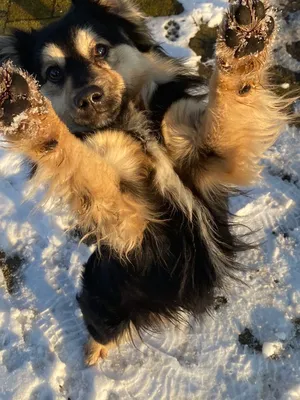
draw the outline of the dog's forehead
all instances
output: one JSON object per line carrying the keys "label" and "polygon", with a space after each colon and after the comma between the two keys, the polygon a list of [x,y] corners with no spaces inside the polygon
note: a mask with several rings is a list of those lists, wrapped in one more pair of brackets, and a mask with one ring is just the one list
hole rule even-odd
{"label": "dog's forehead", "polygon": [[42,43],[41,48],[40,54],[42,55],[42,62],[45,63],[50,62],[54,59],[57,60],[63,60],[67,58],[80,58],[82,57],[88,59],[90,55],[91,48],[100,42],[104,44],[110,44],[107,40],[99,36],[90,26],[87,26],[83,28],[77,27],[71,27],[64,39],[60,38],[57,40],[48,38]]}
{"label": "dog's forehead", "polygon": [[43,47],[50,42],[61,48],[66,48],[65,52],[71,48],[71,46],[78,48],[78,44],[83,45],[86,38],[89,41],[96,38],[101,39],[115,45],[123,43],[128,40],[121,27],[110,14],[93,16],[89,13],[80,12],[76,8],[59,20],[49,25],[45,28],[38,32],[38,37],[41,47]]}

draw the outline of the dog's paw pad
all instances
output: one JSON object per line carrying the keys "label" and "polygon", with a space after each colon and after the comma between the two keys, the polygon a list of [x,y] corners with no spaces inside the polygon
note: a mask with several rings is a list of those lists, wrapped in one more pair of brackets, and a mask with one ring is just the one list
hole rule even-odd
{"label": "dog's paw pad", "polygon": [[225,35],[225,42],[228,47],[233,48],[237,47],[239,44],[239,37],[236,31],[237,30],[230,29],[230,28],[226,30]]}
{"label": "dog's paw pad", "polygon": [[247,6],[241,5],[240,5],[236,11],[235,14],[235,18],[236,22],[240,25],[247,25],[251,24],[252,20],[251,11]]}
{"label": "dog's paw pad", "polygon": [[27,110],[31,105],[29,100],[20,98],[13,102],[12,102],[8,99],[3,103],[2,116],[3,121],[5,125],[11,125],[13,122],[15,117],[19,115],[23,112]]}
{"label": "dog's paw pad", "polygon": [[19,74],[15,72],[12,75],[11,80],[10,93],[11,97],[15,99],[18,97],[28,97],[29,93],[29,87],[27,82],[24,77],[23,77]]}
{"label": "dog's paw pad", "polygon": [[28,99],[29,93],[29,86],[25,78],[16,72],[12,70],[8,67],[9,68],[1,68],[0,73],[1,80],[0,91],[0,118],[4,123],[6,125],[11,125],[15,117],[30,108],[31,104]]}
{"label": "dog's paw pad", "polygon": [[259,37],[252,37],[247,41],[246,45],[240,48],[236,51],[235,56],[238,58],[240,58],[263,51],[265,44],[263,38]]}
{"label": "dog's paw pad", "polygon": [[275,29],[275,22],[270,12],[270,9],[262,1],[256,0],[249,0],[246,2],[243,0],[238,0],[236,4],[232,5],[226,17],[225,26],[223,33],[223,40],[228,48],[232,50],[235,58],[240,58],[253,55],[260,53],[265,49],[267,44]]}

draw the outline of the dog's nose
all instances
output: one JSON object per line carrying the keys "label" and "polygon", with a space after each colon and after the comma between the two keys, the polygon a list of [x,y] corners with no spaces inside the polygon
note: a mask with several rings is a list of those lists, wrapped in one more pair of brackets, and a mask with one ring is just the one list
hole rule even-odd
{"label": "dog's nose", "polygon": [[76,108],[77,108],[84,111],[87,110],[92,107],[97,110],[100,107],[102,99],[104,94],[102,89],[100,87],[96,86],[91,86],[83,89],[75,96],[74,101]]}

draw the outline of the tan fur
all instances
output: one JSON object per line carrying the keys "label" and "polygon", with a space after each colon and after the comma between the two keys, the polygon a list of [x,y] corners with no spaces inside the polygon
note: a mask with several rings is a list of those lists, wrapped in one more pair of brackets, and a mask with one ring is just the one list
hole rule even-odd
{"label": "tan fur", "polygon": [[147,167],[143,167],[144,159],[142,151],[139,152],[133,140],[128,139],[121,133],[111,132],[115,144],[127,146],[123,150],[123,156],[115,152],[106,142],[104,134],[103,140],[99,138],[98,151],[91,148],[72,135],[56,115],[49,102],[42,106],[28,110],[26,117],[22,115],[20,119],[16,118],[13,126],[6,129],[6,136],[14,150],[22,152],[38,165],[38,169],[32,182],[35,187],[48,183],[47,197],[60,197],[64,203],[69,204],[75,214],[78,224],[85,232],[96,235],[99,243],[106,243],[121,256],[125,255],[134,248],[138,247],[143,237],[143,233],[147,226],[147,222],[153,218],[146,202],[141,202],[129,193],[120,193],[120,182],[122,177],[118,162],[133,155],[135,158],[134,165],[126,164],[122,175],[127,179],[140,180],[141,185],[147,173]]}
{"label": "tan fur", "polygon": [[99,360],[100,359],[104,360],[108,355],[108,351],[116,347],[118,345],[113,342],[107,345],[103,345],[97,342],[90,336],[90,337],[85,347],[85,365],[89,367],[95,365]]}
{"label": "tan fur", "polygon": [[105,345],[101,344],[97,342],[90,336],[85,346],[85,363],[87,367],[91,366],[96,365],[99,360],[103,360],[107,358],[109,351],[114,349],[124,343],[128,342],[133,339],[133,335],[137,336],[135,329],[131,323],[129,328],[123,332],[123,334],[118,337],[117,341],[112,341]]}
{"label": "tan fur", "polygon": [[106,132],[102,132],[88,139],[87,144],[105,160],[108,164],[114,168],[118,175],[120,181],[129,181],[137,185],[143,185],[149,174],[151,166],[149,160],[141,150],[140,144],[138,142],[134,142],[129,136],[122,132],[117,132],[110,131]]}

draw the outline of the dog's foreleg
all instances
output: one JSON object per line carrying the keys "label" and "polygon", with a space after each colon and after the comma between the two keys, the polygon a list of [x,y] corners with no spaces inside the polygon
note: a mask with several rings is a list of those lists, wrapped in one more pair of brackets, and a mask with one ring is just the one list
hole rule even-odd
{"label": "dog's foreleg", "polygon": [[31,159],[38,166],[34,179],[36,185],[44,184],[48,185],[48,196],[54,196],[60,198],[71,207],[76,216],[78,224],[86,232],[95,234],[99,240],[107,243],[120,254],[126,253],[136,246],[142,239],[144,230],[146,225],[145,206],[139,203],[128,194],[120,192],[120,178],[117,170],[95,151],[83,143],[73,135],[69,131],[56,115],[50,103],[40,94],[33,79],[23,72],[15,69],[9,64],[0,69],[0,131],[3,138],[13,150],[21,152]]}
{"label": "dog's foreleg", "polygon": [[166,115],[163,128],[168,149],[182,177],[204,192],[223,185],[243,185],[251,183],[260,171],[259,161],[267,148],[272,145],[287,122],[287,118],[283,111],[286,101],[279,100],[267,87],[271,45],[274,33],[275,21],[268,3],[254,0],[238,1],[230,9],[224,19],[218,36],[216,54],[216,68],[210,84],[209,98],[207,107],[191,98],[182,100],[172,106]]}

